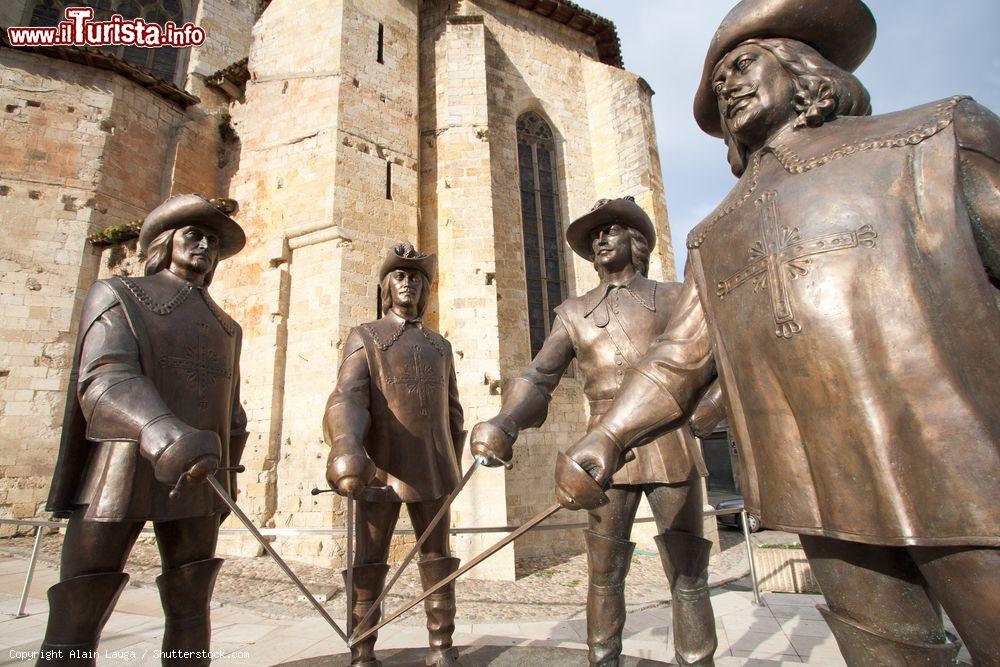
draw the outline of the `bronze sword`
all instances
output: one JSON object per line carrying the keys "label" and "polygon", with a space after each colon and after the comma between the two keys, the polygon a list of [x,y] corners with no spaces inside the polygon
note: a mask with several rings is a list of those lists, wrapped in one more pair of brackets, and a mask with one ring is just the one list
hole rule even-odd
{"label": "bronze sword", "polygon": [[323,607],[262,535],[247,515],[236,504],[214,476],[210,476],[205,479],[220,498],[239,519],[265,550],[299,589],[316,610],[344,641],[349,642],[348,637],[336,622]]}
{"label": "bronze sword", "polygon": [[413,600],[407,603],[377,624],[348,640],[348,645],[353,646],[378,630],[383,626],[392,621],[435,592],[453,581],[461,575],[521,536],[562,508],[562,504],[556,503],[533,517],[514,531],[477,556],[471,561],[440,581]]}
{"label": "bronze sword", "polygon": [[[353,582],[355,531],[356,516],[355,511],[355,497],[349,493],[346,497],[346,526],[345,583],[346,613],[345,622],[348,634],[352,633],[353,627]],[[332,492],[340,494],[336,489],[324,489],[314,488],[310,491],[313,496]]]}
{"label": "bronze sword", "polygon": [[362,627],[380,607],[383,601],[404,570],[431,534],[434,529],[481,463],[480,458],[476,457],[474,462],[467,471],[458,485],[452,492],[427,526],[398,568],[388,583],[363,617],[359,621],[356,627]]}
{"label": "bronze sword", "polygon": [[355,500],[353,495],[348,495],[346,502],[346,510],[347,514],[346,521],[347,525],[346,546],[346,575],[345,579],[346,591],[346,617],[345,622],[348,634],[352,633],[353,629],[353,584],[355,524]]}

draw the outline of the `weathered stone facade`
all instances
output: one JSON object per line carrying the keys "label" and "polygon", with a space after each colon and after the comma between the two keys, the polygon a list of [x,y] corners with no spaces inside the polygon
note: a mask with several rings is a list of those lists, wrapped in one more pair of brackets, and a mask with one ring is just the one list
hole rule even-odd
{"label": "weathered stone facade", "polygon": [[[225,195],[228,189],[218,164],[222,141],[217,125],[227,112],[228,100],[204,88],[193,71],[178,74],[201,98],[201,104],[184,107],[113,71],[34,53],[2,48],[0,54],[0,133],[5,138],[0,167],[0,213],[5,233],[0,236],[0,295],[3,319],[0,347],[0,515],[19,519],[42,513],[62,421],[79,311],[86,291],[99,274],[99,252],[85,240],[93,233],[139,220],[170,193],[197,191],[213,196]],[[206,69],[223,67],[232,56],[216,44],[245,51],[248,47],[246,31],[234,30],[227,36],[220,29],[219,40],[205,45],[180,62]],[[198,20],[230,24],[234,15],[254,16],[226,0],[203,0],[198,8]],[[29,0],[8,0],[0,11],[3,26],[25,24],[35,3]]]}
{"label": "weathered stone facade", "polygon": [[[515,120],[529,110],[542,116],[555,134],[559,224],[564,227],[601,197],[633,195],[654,219],[660,234],[650,276],[674,278],[672,254],[648,84],[622,68],[611,24],[568,3],[495,0],[246,0],[191,0],[186,15],[207,31],[207,41],[184,56],[176,84],[201,101],[186,107],[110,70],[5,48],[0,49],[0,122],[8,149],[0,160],[0,215],[10,231],[0,239],[0,277],[4,322],[0,338],[0,513],[23,518],[41,513],[58,439],[79,308],[87,287],[100,274],[138,269],[120,248],[101,253],[85,240],[99,230],[136,221],[171,192],[192,192],[235,199],[250,241],[245,251],[219,268],[212,290],[219,302],[245,327],[241,393],[251,422],[239,503],[263,527],[317,529],[344,524],[344,501],[332,494],[310,496],[310,488],[323,485],[326,453],[319,423],[348,329],[376,316],[375,272],[386,247],[406,238],[439,255],[439,278],[427,321],[451,340],[468,427],[498,410],[503,382],[530,361]],[[551,503],[554,454],[583,434],[587,418],[581,378],[568,376],[553,398],[546,427],[524,434],[516,448],[514,470],[480,470],[453,508],[454,526],[516,525]],[[480,576],[514,577],[514,555],[535,556],[581,549],[578,531],[534,532],[492,560]],[[343,541],[315,536],[277,536],[276,547],[288,557],[328,565],[343,560]],[[598,282],[593,268],[563,248],[564,296],[582,293]],[[456,536],[457,553],[465,558],[496,540],[496,534]],[[22,22],[32,0],[18,0],[0,11],[5,26]],[[238,85],[212,86],[211,76],[226,68],[246,73]],[[255,552],[252,541],[223,538],[222,551]],[[563,512],[552,521],[579,522],[585,516]]]}

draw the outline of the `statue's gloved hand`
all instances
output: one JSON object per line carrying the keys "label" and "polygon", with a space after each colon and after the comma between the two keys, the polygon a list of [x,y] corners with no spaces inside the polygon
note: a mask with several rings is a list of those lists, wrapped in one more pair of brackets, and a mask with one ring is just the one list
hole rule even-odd
{"label": "statue's gloved hand", "polygon": [[326,477],[329,484],[339,495],[357,497],[369,486],[375,477],[376,469],[371,459],[366,454],[346,454],[329,458],[328,463]]}
{"label": "statue's gloved hand", "polygon": [[512,466],[511,460],[513,455],[512,448],[515,440],[497,425],[489,421],[476,423],[472,431],[470,448],[473,455],[481,460],[482,464],[488,467],[496,467],[503,466],[510,470]]}
{"label": "statue's gloved hand", "polygon": [[720,379],[715,379],[699,401],[689,418],[688,423],[695,435],[700,438],[707,438],[715,431],[720,422],[725,418],[724,397]]}
{"label": "statue's gloved hand", "polygon": [[200,479],[204,479],[218,468],[222,451],[221,441],[217,433],[213,431],[195,429],[175,417],[170,416],[153,422],[145,427],[140,434],[140,450],[152,459],[155,478],[159,481],[173,486],[182,475],[196,468]]}
{"label": "statue's gloved hand", "polygon": [[216,473],[220,464],[220,458],[213,456],[204,456],[197,460],[184,474],[193,482],[198,482],[203,481]]}
{"label": "statue's gloved hand", "polygon": [[[618,470],[622,456],[618,443],[603,431],[596,429],[586,435],[569,449],[566,454],[579,468],[557,466],[556,475],[556,500],[568,509],[594,509],[607,500],[593,488],[595,482],[601,490],[607,487],[613,474]],[[590,477],[583,477],[584,473]],[[603,500],[598,502],[600,496]]]}
{"label": "statue's gloved hand", "polygon": [[185,487],[205,480],[216,473],[220,464],[219,456],[207,455],[196,460],[179,478],[170,494],[170,498],[173,499],[183,492]]}

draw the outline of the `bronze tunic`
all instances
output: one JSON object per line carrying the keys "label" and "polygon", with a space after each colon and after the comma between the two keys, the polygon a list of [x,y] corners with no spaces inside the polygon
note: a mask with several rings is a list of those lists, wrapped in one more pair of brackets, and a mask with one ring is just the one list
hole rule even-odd
{"label": "bronze tunic", "polygon": [[368,501],[417,502],[441,498],[453,490],[461,478],[459,463],[464,442],[463,413],[459,400],[452,350],[447,340],[418,321],[409,322],[390,311],[384,318],[352,329],[348,337],[335,388],[328,401],[323,425],[334,457],[364,451],[376,466],[375,480],[363,493]]}
{"label": "bronze tunic", "polygon": [[[79,343],[78,406],[87,417],[86,438],[92,442],[89,457],[72,497],[72,505],[88,505],[86,519],[108,521],[163,521],[225,512],[226,508],[207,485],[189,485],[174,501],[168,497],[172,487],[155,480],[152,463],[143,456],[138,442],[140,434],[130,432],[129,420],[117,420],[116,415],[130,412],[133,402],[148,395],[168,412],[194,428],[217,432],[222,444],[221,466],[237,466],[245,440],[246,415],[239,401],[238,359],[241,333],[238,325],[213,302],[205,290],[185,281],[165,270],[150,277],[114,278],[97,282],[87,295]],[[134,389],[128,395],[110,399],[109,387],[128,381]],[[216,478],[235,495],[231,474],[220,471]],[[63,447],[83,445],[64,439]],[[57,469],[56,479],[66,473]]]}
{"label": "bronze tunic", "polygon": [[[682,287],[680,283],[656,282],[637,274],[627,285],[603,284],[581,296],[568,299],[555,309],[558,316],[542,348],[522,375],[513,382],[529,382],[537,391],[506,391],[501,412],[509,414],[532,414],[538,417],[517,425],[523,428],[538,426],[544,422],[549,398],[572,359],[576,357],[584,380],[584,392],[590,403],[589,430],[610,405],[621,385],[625,371],[640,360],[650,344],[666,325]],[[632,451],[636,456],[614,474],[613,483],[619,485],[633,485],[658,482],[677,483],[707,474],[700,448],[686,425]]]}
{"label": "bronze tunic", "polygon": [[672,412],[689,409],[697,392],[717,370],[724,385],[744,473],[747,504],[769,526],[794,532],[885,545],[1000,545],[1000,428],[1000,312],[984,264],[997,275],[982,247],[996,247],[1000,207],[995,184],[1000,183],[1000,121],[972,101],[954,99],[883,116],[843,118],[793,134],[786,144],[763,148],[715,214],[691,231],[687,286],[676,318],[627,382],[602,425],[626,442],[664,427]]}

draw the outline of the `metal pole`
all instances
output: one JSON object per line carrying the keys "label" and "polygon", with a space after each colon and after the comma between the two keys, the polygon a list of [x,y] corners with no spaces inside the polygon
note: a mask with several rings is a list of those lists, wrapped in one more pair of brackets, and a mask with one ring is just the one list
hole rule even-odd
{"label": "metal pole", "polygon": [[21,618],[27,616],[25,610],[28,596],[33,577],[42,535],[42,526],[36,527],[36,533],[33,547],[29,561],[28,568],[16,616],[16,618]]}
{"label": "metal pole", "polygon": [[752,545],[750,536],[748,516],[744,507],[740,513],[741,520],[748,558],[749,564],[749,570],[752,583],[753,599],[754,604],[758,606],[762,606],[757,578]]}

